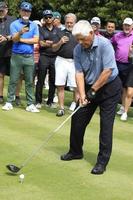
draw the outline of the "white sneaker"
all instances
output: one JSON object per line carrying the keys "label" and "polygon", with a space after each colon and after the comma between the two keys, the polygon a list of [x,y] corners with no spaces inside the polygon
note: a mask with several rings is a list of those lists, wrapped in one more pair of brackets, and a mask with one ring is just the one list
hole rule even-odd
{"label": "white sneaker", "polygon": [[53,100],[54,103],[58,103],[58,96],[56,94]]}
{"label": "white sneaker", "polygon": [[13,107],[11,103],[6,102],[6,103],[2,108],[2,110],[8,111],[13,109]]}
{"label": "white sneaker", "polygon": [[127,113],[125,111],[121,116],[121,118],[119,118],[123,121],[126,121],[127,119]]}
{"label": "white sneaker", "polygon": [[26,111],[35,113],[40,112],[36,107],[34,104],[32,104],[26,107]]}
{"label": "white sneaker", "polygon": [[35,105],[37,109],[41,109],[42,105],[39,103],[38,103]]}
{"label": "white sneaker", "polygon": [[117,111],[118,116],[119,115],[122,115],[124,112],[124,107],[122,105],[119,110],[120,111]]}
{"label": "white sneaker", "polygon": [[69,108],[70,111],[74,111],[76,107],[76,102],[72,102]]}

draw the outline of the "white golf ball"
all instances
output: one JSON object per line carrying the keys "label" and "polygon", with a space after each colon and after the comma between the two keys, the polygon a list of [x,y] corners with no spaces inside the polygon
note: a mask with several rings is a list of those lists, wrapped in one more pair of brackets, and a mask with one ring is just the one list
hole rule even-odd
{"label": "white golf ball", "polygon": [[20,176],[20,179],[24,179],[24,174],[20,174],[19,178]]}

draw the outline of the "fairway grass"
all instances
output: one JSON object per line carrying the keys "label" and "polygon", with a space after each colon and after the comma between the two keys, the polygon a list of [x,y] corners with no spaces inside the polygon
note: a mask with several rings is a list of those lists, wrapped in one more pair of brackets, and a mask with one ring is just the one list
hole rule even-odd
{"label": "fairway grass", "polygon": [[[97,111],[86,131],[84,146],[84,159],[66,162],[60,160],[60,155],[67,152],[69,144],[69,138],[70,120],[51,138],[47,145],[43,147],[35,157],[16,175],[9,173],[5,166],[8,164],[13,164],[20,166],[31,153],[34,150],[48,137],[50,132],[59,126],[70,114],[68,110],[66,111],[66,115],[60,118],[55,116],[56,110],[43,107],[40,113],[29,113],[25,111],[25,100],[22,107],[18,108],[15,107],[14,110],[7,112],[2,110],[0,105],[0,184],[0,200],[132,200],[133,198],[133,117],[132,109],[130,112],[130,119],[125,123],[120,121],[119,117],[116,117],[114,129],[114,140],[112,156],[106,171],[103,175],[96,176],[91,174],[90,172],[96,161],[98,150],[99,116]],[[26,176],[23,183],[19,183],[19,175],[22,173]],[[67,93],[66,104],[69,105],[71,94]]]}

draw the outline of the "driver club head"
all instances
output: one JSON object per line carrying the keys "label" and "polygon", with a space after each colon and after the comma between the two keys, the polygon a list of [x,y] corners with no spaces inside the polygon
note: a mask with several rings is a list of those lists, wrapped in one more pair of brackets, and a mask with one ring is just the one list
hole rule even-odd
{"label": "driver club head", "polygon": [[12,164],[8,164],[10,165],[6,165],[7,169],[12,172],[14,173],[18,173],[16,172],[20,171],[21,168],[18,167]]}

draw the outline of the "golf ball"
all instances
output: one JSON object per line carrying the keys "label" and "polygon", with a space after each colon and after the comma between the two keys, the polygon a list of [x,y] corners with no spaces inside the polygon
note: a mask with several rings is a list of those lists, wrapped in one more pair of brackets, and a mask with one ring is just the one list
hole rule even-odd
{"label": "golf ball", "polygon": [[20,174],[19,178],[20,176],[20,179],[24,179],[24,174]]}

